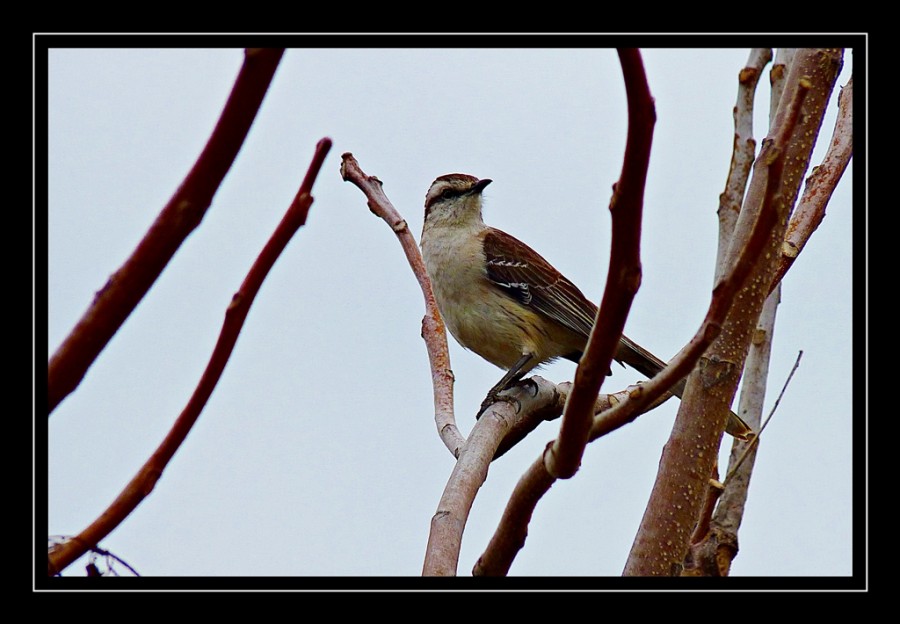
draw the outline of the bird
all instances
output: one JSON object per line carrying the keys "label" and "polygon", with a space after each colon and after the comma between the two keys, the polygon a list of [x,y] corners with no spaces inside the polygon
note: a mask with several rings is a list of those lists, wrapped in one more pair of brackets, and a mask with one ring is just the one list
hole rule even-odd
{"label": "bird", "polygon": [[[461,346],[474,352],[506,372],[485,398],[478,415],[497,399],[500,392],[515,385],[530,371],[557,358],[564,358],[578,363],[586,347],[597,313],[597,307],[569,280],[533,249],[512,235],[484,223],[482,214],[484,190],[493,180],[460,173],[437,176],[426,193],[424,221],[420,245],[436,303],[447,328]],[[665,362],[622,334],[613,358],[651,379],[666,366]],[[731,411],[725,431],[737,438],[746,440],[753,434],[752,429]],[[680,398],[686,385],[683,378],[669,391]]]}

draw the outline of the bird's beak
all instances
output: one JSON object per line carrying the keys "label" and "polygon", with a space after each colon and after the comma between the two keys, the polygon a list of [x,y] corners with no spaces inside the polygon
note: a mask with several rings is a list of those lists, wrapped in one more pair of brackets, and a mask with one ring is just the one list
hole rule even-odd
{"label": "bird's beak", "polygon": [[493,181],[490,179],[480,179],[474,186],[471,190],[472,193],[481,193],[487,185]]}

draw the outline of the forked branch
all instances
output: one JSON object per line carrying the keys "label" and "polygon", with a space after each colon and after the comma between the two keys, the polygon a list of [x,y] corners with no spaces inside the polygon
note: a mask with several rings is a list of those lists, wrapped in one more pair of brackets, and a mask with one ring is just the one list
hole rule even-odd
{"label": "forked branch", "polygon": [[[798,50],[790,67],[785,90],[770,137],[764,141],[726,259],[733,266],[751,260],[752,270],[740,290],[741,305],[730,310],[719,334],[699,366],[689,378],[672,434],[665,448],[649,503],[625,567],[625,575],[677,575],[686,555],[692,530],[698,519],[706,492],[706,481],[712,472],[729,407],[734,395],[753,332],[774,273],[776,254],[783,240],[787,215],[797,195],[841,61],[841,50]],[[720,295],[721,283],[714,290],[714,304]]]}

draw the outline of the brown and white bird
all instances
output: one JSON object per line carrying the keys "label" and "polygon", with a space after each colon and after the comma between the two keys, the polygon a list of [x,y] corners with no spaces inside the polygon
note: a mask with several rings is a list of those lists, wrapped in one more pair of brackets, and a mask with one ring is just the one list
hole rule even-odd
{"label": "brown and white bird", "polygon": [[[479,413],[495,400],[499,392],[512,386],[535,367],[561,357],[577,363],[583,354],[598,310],[576,286],[529,246],[503,231],[487,226],[482,219],[482,191],[492,180],[457,173],[439,176],[426,193],[424,226],[421,241],[422,254],[438,307],[449,331],[460,344],[507,372],[488,394]],[[614,358],[651,378],[665,366],[664,362],[623,335]],[[744,440],[753,431],[733,412],[729,418],[726,432]],[[683,379],[670,390],[680,397],[686,384]]]}

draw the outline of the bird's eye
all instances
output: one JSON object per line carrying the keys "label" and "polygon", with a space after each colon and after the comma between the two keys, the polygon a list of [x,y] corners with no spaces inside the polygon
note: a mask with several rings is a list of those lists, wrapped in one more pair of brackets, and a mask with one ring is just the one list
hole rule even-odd
{"label": "bird's eye", "polygon": [[454,190],[450,189],[446,189],[442,191],[441,196],[444,199],[449,199],[455,197],[457,194]]}

